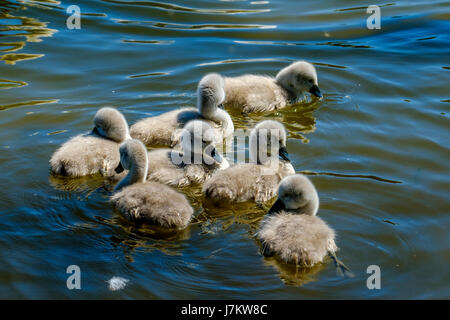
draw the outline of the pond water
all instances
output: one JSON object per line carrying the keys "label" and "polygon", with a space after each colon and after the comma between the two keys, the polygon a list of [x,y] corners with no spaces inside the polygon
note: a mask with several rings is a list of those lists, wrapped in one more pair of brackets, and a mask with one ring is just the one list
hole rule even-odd
{"label": "pond water", "polygon": [[[43,1],[0,1],[0,298],[135,298],[146,299],[235,298],[264,299],[367,298],[450,298],[449,194],[450,38],[450,3],[446,1],[288,1],[178,0],[174,3],[154,1],[80,0],[71,2]],[[251,73],[275,75],[282,67],[302,58],[315,64],[324,99],[301,103],[277,112],[247,115],[232,112],[235,128],[250,128],[261,119],[278,119],[289,129],[288,149],[296,171],[307,173],[318,189],[321,202],[319,214],[337,233],[338,257],[356,274],[352,279],[338,276],[331,260],[306,271],[261,256],[253,235],[265,211],[254,204],[243,204],[221,209],[203,207],[199,188],[184,190],[195,209],[195,218],[189,229],[177,234],[162,234],[150,228],[137,229],[123,221],[108,201],[109,191],[101,177],[63,179],[50,176],[47,162],[58,146],[72,136],[91,130],[93,114],[102,106],[113,105],[123,112],[130,124],[146,116],[196,104],[195,86],[204,74],[215,71],[227,76]],[[67,290],[67,266],[78,265],[81,269],[81,290]],[[377,4],[381,10],[381,29],[368,30],[366,7]],[[68,6],[74,4],[81,8],[81,30],[66,28]],[[370,264],[381,268],[381,290],[369,290],[366,284]],[[115,276],[127,279],[125,288],[111,292],[107,282]]]}

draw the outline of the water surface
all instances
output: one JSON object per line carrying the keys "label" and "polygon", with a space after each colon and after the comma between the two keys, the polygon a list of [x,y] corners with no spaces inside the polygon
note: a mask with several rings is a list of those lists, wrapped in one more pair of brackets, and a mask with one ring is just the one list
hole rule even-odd
{"label": "water surface", "polygon": [[[97,0],[69,2],[43,1],[0,1],[0,262],[0,298],[111,298],[178,299],[201,298],[298,299],[329,298],[450,298],[449,275],[449,157],[450,3],[445,1],[295,1],[179,1],[174,2]],[[253,235],[265,211],[256,205],[244,204],[222,209],[203,206],[199,188],[184,190],[195,209],[196,219],[186,231],[176,234],[162,234],[152,229],[136,229],[124,222],[108,202],[108,185],[99,177],[64,179],[49,176],[48,161],[55,149],[70,137],[91,130],[93,116],[100,106],[113,105],[124,113],[129,122],[184,106],[196,105],[195,85],[206,72],[218,72],[229,76],[245,73],[276,74],[281,68],[302,58],[316,65],[324,99],[301,103],[278,112],[250,115],[232,114],[236,128],[249,128],[264,118],[281,120],[289,131],[288,147],[296,170],[308,174],[318,189],[321,202],[319,215],[336,230],[340,258],[355,272],[355,278],[340,278],[330,260],[310,270],[301,270],[261,256]],[[82,270],[82,290],[66,289],[66,267],[76,263]],[[382,18],[380,31],[366,29],[367,5],[380,5]],[[379,265],[382,273],[382,290],[367,290],[367,266]],[[81,30],[66,29],[67,7],[72,4],[81,6]],[[130,280],[124,289],[110,292],[107,281],[116,276]]]}

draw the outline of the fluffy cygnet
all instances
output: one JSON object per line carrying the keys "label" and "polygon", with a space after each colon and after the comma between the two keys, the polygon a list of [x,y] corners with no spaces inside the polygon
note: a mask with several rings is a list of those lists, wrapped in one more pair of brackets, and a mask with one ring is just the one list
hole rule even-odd
{"label": "fluffy cygnet", "polygon": [[270,111],[283,108],[294,103],[308,91],[315,96],[320,98],[322,95],[318,85],[318,80],[316,71],[313,65],[305,61],[298,61],[281,70],[274,79],[268,76],[252,75],[249,74],[236,77],[225,77],[225,83],[226,99],[224,104],[228,107],[236,108],[245,113]]}
{"label": "fluffy cygnet", "polygon": [[115,188],[115,193],[111,199],[121,214],[128,220],[133,222],[155,224],[163,227],[170,228],[182,229],[186,228],[192,218],[193,210],[185,196],[165,185],[155,182],[146,181],[148,166],[148,162],[147,151],[144,145],[138,140],[131,139],[127,141],[120,146],[120,164],[115,171],[119,173],[125,169],[129,171],[127,176],[122,179]]}
{"label": "fluffy cygnet", "polygon": [[217,143],[225,138],[232,135],[234,131],[234,126],[230,116],[223,108],[222,104],[225,98],[224,81],[222,77],[218,74],[213,73],[207,75],[202,78],[198,85],[197,94],[197,109],[193,108],[184,108],[170,111],[161,115],[144,119],[139,121],[130,127],[131,137],[141,140],[144,144],[149,145],[169,146],[172,147],[178,143],[181,130],[187,122],[197,119],[202,120],[207,122],[216,129],[215,138]]}
{"label": "fluffy cygnet", "polygon": [[216,149],[214,144],[216,131],[206,122],[197,120],[193,120],[188,123],[183,130],[181,136],[181,152],[169,149],[159,149],[153,150],[148,153],[150,169],[148,173],[148,179],[174,186],[181,187],[202,183],[212,175],[215,171],[224,169],[229,167],[228,161],[219,154]]}
{"label": "fluffy cygnet", "polygon": [[316,189],[309,179],[305,175],[297,174],[285,178],[280,182],[278,193],[278,198],[261,223],[260,228],[256,235],[261,242],[263,247],[263,253],[267,256],[276,255],[285,262],[290,263],[294,263],[301,266],[310,267],[323,261],[328,254],[333,258],[342,271],[349,271],[336,257],[335,253],[338,249],[335,243],[335,232],[323,220],[316,216],[319,206],[319,198]]}
{"label": "fluffy cygnet", "polygon": [[94,118],[94,123],[95,127],[91,133],[77,136],[64,143],[52,156],[50,160],[50,169],[55,174],[74,177],[100,173],[106,176],[110,176],[114,174],[114,170],[120,162],[119,155],[119,144],[130,138],[126,119],[120,112],[113,108],[106,107],[100,109],[96,114]]}
{"label": "fluffy cygnet", "polygon": [[225,170],[218,171],[209,179],[205,183],[202,190],[206,198],[214,201],[223,203],[253,201],[260,203],[266,202],[275,196],[279,182],[285,177],[295,173],[293,166],[291,165],[286,147],[286,132],[284,126],[277,121],[267,120],[259,123],[252,131],[250,135],[250,155],[253,163],[238,164]]}

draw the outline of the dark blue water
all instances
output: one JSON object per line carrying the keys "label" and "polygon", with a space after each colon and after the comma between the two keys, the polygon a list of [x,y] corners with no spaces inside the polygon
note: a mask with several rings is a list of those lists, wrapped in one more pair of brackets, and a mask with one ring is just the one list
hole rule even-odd
{"label": "dark blue water", "polygon": [[[446,1],[306,1],[178,1],[172,4],[155,1],[0,1],[0,298],[141,298],[145,299],[232,298],[302,299],[327,298],[450,298],[448,265],[450,261],[449,232],[449,157],[450,3]],[[141,118],[196,103],[195,91],[198,80],[209,71],[230,75],[253,73],[275,75],[283,66],[302,58],[315,64],[325,99],[297,105],[277,112],[247,116],[232,113],[235,128],[250,128],[258,121],[269,118],[283,122],[289,131],[288,145],[296,171],[309,173],[322,199],[319,214],[338,234],[339,258],[355,272],[355,278],[340,278],[330,260],[310,270],[302,270],[261,256],[253,235],[265,211],[249,203],[220,210],[203,207],[199,189],[185,190],[197,214],[190,228],[179,234],[162,236],[151,229],[137,229],[124,222],[108,201],[108,183],[97,177],[70,180],[50,177],[47,162],[58,146],[72,136],[91,130],[93,114],[103,105],[113,105],[124,113],[130,124]],[[381,6],[381,30],[370,30],[366,28],[367,5]],[[81,290],[68,290],[66,269],[70,264],[81,267]],[[73,3],[81,8],[81,29],[68,30],[66,8]],[[366,284],[370,264],[381,268],[381,290],[369,290]],[[129,280],[124,290],[110,291],[107,281],[116,275]]]}

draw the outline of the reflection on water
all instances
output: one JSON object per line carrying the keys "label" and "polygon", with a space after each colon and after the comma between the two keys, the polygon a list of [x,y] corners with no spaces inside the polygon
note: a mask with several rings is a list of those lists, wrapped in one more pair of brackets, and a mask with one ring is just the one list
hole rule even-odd
{"label": "reflection on water", "polygon": [[18,61],[26,60],[35,59],[39,58],[43,56],[43,54],[4,54],[6,55],[2,55],[0,60],[4,61],[7,64],[14,64]]}
{"label": "reflection on water", "polygon": [[122,24],[143,25],[150,26],[156,28],[160,28],[178,30],[198,30],[221,29],[272,29],[276,28],[276,25],[262,25],[240,24],[182,24],[170,23],[155,21],[140,21],[132,20],[112,19],[117,23]]}
{"label": "reflection on water", "polygon": [[[136,227],[135,225],[130,225],[128,221],[120,217],[113,223],[120,224],[123,229],[132,238],[125,238],[121,239],[117,238],[111,239],[116,245],[120,244],[126,246],[129,252],[137,250],[145,250],[149,251],[157,249],[165,253],[172,255],[182,255],[181,251],[178,245],[175,245],[174,242],[188,240],[190,236],[190,230],[189,228],[182,230],[170,230],[155,226],[144,225],[140,227]],[[149,240],[162,240],[160,241],[153,242]]]}
{"label": "reflection on water", "polygon": [[125,43],[129,43],[146,44],[172,44],[175,42],[172,40],[132,40],[124,39],[126,40],[121,40]]}
{"label": "reflection on water", "polygon": [[6,47],[2,49],[0,49],[0,52],[12,52],[20,50],[25,46],[25,42],[23,41],[19,42],[12,42],[0,43],[0,47]]}
{"label": "reflection on water", "polygon": [[354,174],[343,174],[327,172],[318,172],[304,171],[299,172],[306,175],[325,175],[337,177],[354,178],[360,178],[371,179],[383,182],[395,184],[400,184],[403,182],[399,181],[386,179],[376,176],[372,175]]}
{"label": "reflection on water", "polygon": [[257,13],[270,12],[270,9],[215,9],[197,8],[193,8],[167,3],[148,1],[128,1],[106,0],[102,1],[118,4],[134,6],[132,5],[147,7],[155,8],[163,10],[185,12],[199,13],[216,14],[242,14]]}
{"label": "reflection on water", "polygon": [[132,75],[128,77],[130,78],[136,78],[149,77],[162,76],[167,75],[170,73],[168,72],[156,72],[152,73],[142,74],[136,75]]}
{"label": "reflection on water", "polygon": [[[16,11],[24,10],[27,7],[8,1],[2,1],[0,4],[1,11],[0,16],[0,36],[6,40],[15,40],[24,37],[26,41],[12,42],[4,42],[0,43],[0,47],[6,47],[5,49],[1,49],[0,52],[8,52],[0,56],[0,60],[12,65],[19,61],[34,59],[44,56],[44,54],[17,53],[25,47],[27,42],[41,42],[43,37],[51,37],[57,30],[48,28],[47,26],[48,22],[43,22],[31,17],[21,16],[17,16],[9,12],[9,10]],[[60,2],[57,1],[41,1],[57,4]]]}
{"label": "reflection on water", "polygon": [[[228,110],[229,113],[233,118],[235,129],[251,129],[259,122],[268,118],[282,122],[288,132],[288,139],[298,139],[305,143],[309,142],[305,135],[314,132],[316,128],[316,119],[314,115],[315,110],[319,107],[320,103],[316,98],[315,100],[311,101],[306,100],[293,105],[292,107],[274,111],[261,113],[247,114],[243,115],[240,111],[233,109]],[[240,145],[238,148],[243,149]],[[245,149],[248,146],[244,146]]]}
{"label": "reflection on water", "polygon": [[169,256],[182,256],[182,248],[178,243],[189,240],[190,236],[190,228],[182,230],[170,230],[155,226],[144,225],[140,226],[132,225],[120,215],[117,211],[114,219],[105,219],[101,217],[96,217],[104,223],[110,225],[116,228],[118,227],[122,232],[120,235],[110,237],[109,241],[112,247],[116,248],[120,248],[121,253],[126,261],[130,263],[134,262],[134,255],[143,254],[151,254],[156,251]]}
{"label": "reflection on water", "polygon": [[96,190],[103,187],[107,188],[105,184],[106,183],[100,174],[86,177],[69,178],[69,177],[58,176],[50,174],[49,177],[49,182],[55,189],[63,191],[70,192],[68,194],[73,192],[77,194],[84,194],[87,199],[89,195]]}
{"label": "reflection on water", "polygon": [[39,100],[31,101],[21,102],[5,105],[0,105],[0,111],[9,109],[14,108],[26,106],[32,106],[36,105],[45,104],[57,103],[59,100],[55,99],[53,100]]}
{"label": "reflection on water", "polygon": [[22,87],[27,85],[27,83],[23,81],[16,81],[4,79],[0,79],[0,89],[6,89]]}
{"label": "reflection on water", "polygon": [[[317,281],[321,271],[325,269],[324,263],[320,263],[310,268],[302,268],[292,264],[287,264],[281,261],[275,257],[264,257],[264,265],[273,267],[278,273],[280,278],[285,285],[294,286],[303,286],[311,282]],[[326,258],[326,262],[331,263]]]}
{"label": "reflection on water", "polygon": [[[218,61],[211,62],[198,64],[198,66],[206,66],[222,64],[229,64],[240,63],[259,62],[279,61],[283,61],[282,60],[270,58],[266,59],[262,58],[258,58],[256,59],[230,59]],[[284,61],[288,61],[290,60],[284,59]]]}
{"label": "reflection on water", "polygon": [[327,42],[325,43],[319,43],[316,45],[323,45],[336,46],[346,48],[357,48],[355,49],[362,48],[367,48],[367,49],[371,48],[371,46],[365,45],[358,45],[346,43],[332,42]]}

